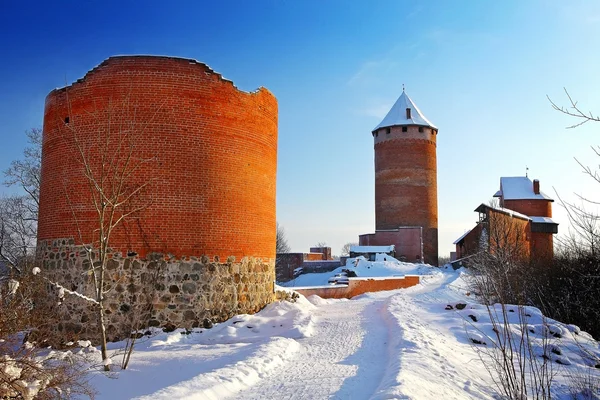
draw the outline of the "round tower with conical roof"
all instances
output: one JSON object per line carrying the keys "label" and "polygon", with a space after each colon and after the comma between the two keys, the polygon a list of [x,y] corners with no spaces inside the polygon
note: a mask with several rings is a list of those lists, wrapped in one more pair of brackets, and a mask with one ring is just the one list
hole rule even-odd
{"label": "round tower with conical roof", "polygon": [[[417,260],[421,257],[427,264],[438,265],[438,226],[436,140],[438,128],[429,121],[403,90],[403,92],[386,116],[373,131],[375,155],[375,196],[376,234],[393,231],[400,231],[406,233],[400,241],[400,249],[395,252],[409,260]],[[419,240],[422,254],[414,254],[415,243],[408,244]]]}

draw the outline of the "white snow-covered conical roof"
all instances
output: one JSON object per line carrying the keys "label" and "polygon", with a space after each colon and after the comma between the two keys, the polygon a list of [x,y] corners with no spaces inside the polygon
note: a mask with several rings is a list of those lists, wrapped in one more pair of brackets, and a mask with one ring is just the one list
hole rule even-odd
{"label": "white snow-covered conical roof", "polygon": [[[430,127],[436,129],[438,128],[430,122],[422,113],[419,109],[403,90],[403,92],[383,120],[372,130],[374,131],[382,128],[400,125],[416,125]],[[410,109],[410,115],[407,115],[407,109]]]}

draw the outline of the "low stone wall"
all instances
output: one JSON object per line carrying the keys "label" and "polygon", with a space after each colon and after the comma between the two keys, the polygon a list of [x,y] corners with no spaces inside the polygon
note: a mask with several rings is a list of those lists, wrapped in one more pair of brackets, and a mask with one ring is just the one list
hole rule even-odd
{"label": "low stone wall", "polygon": [[420,283],[420,276],[411,275],[400,277],[370,278],[349,278],[349,285],[335,285],[311,287],[300,287],[290,288],[305,296],[317,295],[323,298],[351,298],[369,292],[374,292],[399,289],[414,286]]}
{"label": "low stone wall", "polygon": [[[149,254],[145,260],[134,257],[124,257],[119,253],[114,253],[108,262],[106,274],[109,290],[106,295],[107,335],[110,341],[121,340],[137,325],[142,328],[153,326],[173,329],[177,327],[190,328],[223,321],[237,314],[256,312],[274,300],[274,285],[275,275],[274,260],[264,260],[246,257],[240,260],[230,257],[224,262],[204,256],[179,259],[159,254]],[[93,281],[90,271],[90,257],[84,247],[75,245],[74,239],[59,239],[39,242],[37,252],[42,276],[61,285],[66,289],[94,298]],[[93,303],[78,296],[66,293],[59,306],[65,320],[56,328],[66,333],[66,340],[73,338],[97,339],[97,308]]]}

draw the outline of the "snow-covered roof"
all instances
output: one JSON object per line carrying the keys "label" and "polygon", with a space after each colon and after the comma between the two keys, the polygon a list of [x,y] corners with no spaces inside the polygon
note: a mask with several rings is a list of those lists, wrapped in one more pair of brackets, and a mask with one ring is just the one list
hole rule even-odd
{"label": "snow-covered roof", "polygon": [[473,229],[471,229],[467,231],[457,239],[452,243],[455,244],[456,244],[466,237],[472,230]]}
{"label": "snow-covered roof", "polygon": [[486,208],[495,210],[496,211],[506,214],[510,216],[527,220],[531,220],[531,218],[530,217],[526,215],[510,209],[499,207],[492,206],[488,205],[482,203],[481,205],[477,207],[474,211],[479,212],[484,212]]}
{"label": "snow-covered roof", "polygon": [[390,245],[388,246],[351,246],[350,248],[350,252],[359,253],[387,253],[392,252],[396,249],[394,245]]}
{"label": "snow-covered roof", "polygon": [[533,183],[528,177],[500,177],[500,190],[494,194],[494,197],[502,197],[506,200],[536,199],[553,201],[554,200],[540,190],[539,194],[534,194]]}
{"label": "snow-covered roof", "polygon": [[550,217],[537,216],[531,216],[530,218],[532,222],[536,223],[540,223],[559,224],[551,219]]}
{"label": "snow-covered roof", "polygon": [[[372,130],[374,131],[381,128],[399,125],[414,125],[425,126],[437,129],[437,127],[430,122],[408,96],[404,91],[402,93],[383,120]],[[407,109],[410,109],[410,118],[407,118]]]}

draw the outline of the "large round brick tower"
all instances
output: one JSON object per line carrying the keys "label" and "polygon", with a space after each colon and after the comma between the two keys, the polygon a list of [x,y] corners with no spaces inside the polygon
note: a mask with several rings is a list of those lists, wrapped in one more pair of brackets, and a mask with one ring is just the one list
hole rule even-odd
{"label": "large round brick tower", "polygon": [[421,112],[404,91],[383,120],[373,131],[375,155],[375,198],[376,232],[380,237],[398,236],[396,242],[376,244],[396,244],[397,253],[409,261],[423,259],[427,264],[438,265],[438,222],[437,199],[436,137],[438,130]]}
{"label": "large round brick tower", "polygon": [[[148,293],[147,300],[154,305],[156,325],[194,326],[206,318],[221,320],[236,313],[255,312],[273,299],[276,222],[275,195],[277,156],[277,100],[269,91],[263,88],[251,93],[241,91],[203,63],[183,58],[147,56],[120,56],[109,58],[70,86],[50,92],[45,106],[38,235],[38,254],[49,274],[71,289],[87,293],[90,289],[85,277],[85,253],[80,246],[98,243],[98,216],[94,197],[97,193],[86,176],[88,167],[109,191],[114,189],[120,169],[130,165],[121,184],[144,188],[126,200],[137,203],[124,205],[117,217],[132,209],[139,208],[114,229],[109,244],[115,255],[110,264],[116,287],[107,306],[116,325],[120,314],[125,319],[132,293],[139,294],[157,269],[157,262],[163,263],[159,280]],[[102,162],[107,166],[106,176],[102,177]],[[130,160],[124,157],[132,147]],[[134,261],[138,268],[128,270]],[[129,283],[120,284],[126,275]],[[81,162],[84,154],[88,165]]]}

